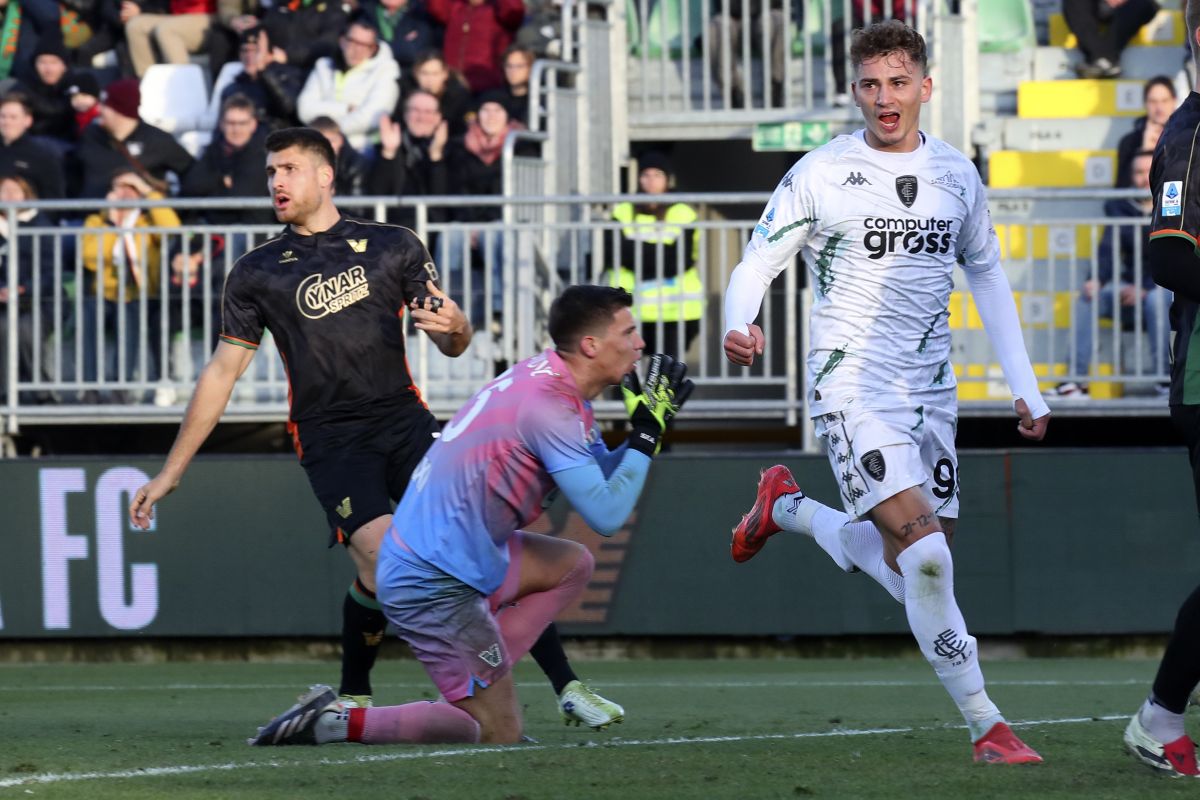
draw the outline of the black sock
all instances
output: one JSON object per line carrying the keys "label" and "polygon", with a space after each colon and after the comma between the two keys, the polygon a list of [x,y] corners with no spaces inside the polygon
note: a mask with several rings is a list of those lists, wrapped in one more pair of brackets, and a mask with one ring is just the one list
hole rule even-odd
{"label": "black sock", "polygon": [[556,625],[551,623],[534,644],[530,650],[531,655],[550,681],[556,694],[560,694],[566,685],[577,678],[568,661],[560,640]]}
{"label": "black sock", "polygon": [[342,654],[342,674],[339,694],[362,695],[371,695],[370,672],[375,662],[386,626],[386,618],[376,602],[375,594],[366,588],[356,579],[348,592],[343,605]]}
{"label": "black sock", "polygon": [[1171,712],[1181,714],[1186,711],[1190,695],[1200,681],[1200,586],[1198,586],[1184,602],[1178,613],[1174,629],[1163,656],[1153,686],[1153,695],[1156,702]]}

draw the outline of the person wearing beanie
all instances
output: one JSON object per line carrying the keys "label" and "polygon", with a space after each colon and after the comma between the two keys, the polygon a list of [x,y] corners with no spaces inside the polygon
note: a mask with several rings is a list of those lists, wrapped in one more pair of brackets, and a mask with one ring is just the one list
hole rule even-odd
{"label": "person wearing beanie", "polygon": [[20,84],[20,89],[27,97],[32,108],[34,121],[32,131],[33,135],[49,138],[62,143],[60,150],[64,152],[75,142],[74,116],[66,90],[69,80],[67,51],[61,39],[53,36],[43,36],[34,51],[34,73]]}
{"label": "person wearing beanie", "polygon": [[66,92],[74,114],[75,130],[75,138],[78,139],[87,128],[99,115],[99,102],[100,90],[98,82],[92,73],[85,71],[80,71],[71,77]]}
{"label": "person wearing beanie", "polygon": [[182,178],[195,160],[170,134],[141,120],[138,114],[140,91],[137,79],[120,79],[109,84],[102,92],[97,123],[86,128],[74,153],[75,168],[72,173],[79,181],[73,196],[94,198],[103,196],[109,191],[112,177],[117,171],[134,171],[158,191],[166,191],[168,172]]}
{"label": "person wearing beanie", "polygon": [[24,0],[0,0],[0,41],[5,43],[0,49],[0,82],[12,78],[22,81],[30,79],[34,73],[34,52],[44,35],[61,39],[59,3],[53,2],[28,2]]}
{"label": "person wearing beanie", "polygon": [[[613,255],[619,260],[609,275],[609,282],[635,295],[634,314],[642,324],[642,331],[649,352],[664,352],[680,358],[699,331],[699,320],[704,308],[693,300],[680,303],[681,292],[691,297],[703,292],[698,265],[699,230],[692,226],[698,218],[696,210],[687,203],[666,203],[651,199],[636,203],[624,202],[614,206],[613,219],[621,223],[619,248]],[[674,188],[674,168],[668,156],[660,151],[648,151],[638,158],[638,192],[647,195],[662,195]],[[658,323],[661,317],[665,341],[658,341]]]}
{"label": "person wearing beanie", "polygon": [[216,12],[216,0],[170,0],[168,14],[147,13],[134,6],[137,10],[125,18],[125,32],[134,69],[140,79],[148,68],[156,63],[189,64],[191,54],[201,52]]}

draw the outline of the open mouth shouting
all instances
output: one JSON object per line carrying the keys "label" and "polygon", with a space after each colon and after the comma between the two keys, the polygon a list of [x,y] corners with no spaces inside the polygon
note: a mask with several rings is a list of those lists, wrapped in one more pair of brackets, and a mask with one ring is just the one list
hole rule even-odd
{"label": "open mouth shouting", "polygon": [[894,133],[898,130],[901,117],[898,111],[886,111],[877,115],[877,119],[883,132],[889,134]]}

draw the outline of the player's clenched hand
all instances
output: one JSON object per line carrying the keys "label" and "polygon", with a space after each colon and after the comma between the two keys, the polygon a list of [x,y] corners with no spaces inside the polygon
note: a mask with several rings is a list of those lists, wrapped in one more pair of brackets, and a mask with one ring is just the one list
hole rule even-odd
{"label": "player's clenched hand", "polygon": [[129,508],[130,522],[136,527],[144,530],[149,529],[154,515],[154,507],[157,502],[177,488],[178,481],[170,479],[161,473],[148,483],[139,488],[135,493]]}
{"label": "player's clenched hand", "polygon": [[726,357],[732,363],[745,366],[753,365],[756,356],[763,354],[765,345],[765,337],[760,327],[754,324],[747,325],[748,335],[732,329],[726,334],[723,345]]}
{"label": "player's clenched hand", "polygon": [[686,377],[687,365],[665,354],[655,354],[650,359],[644,383],[640,381],[636,372],[630,372],[623,379],[621,385],[623,399],[632,424],[632,433],[628,441],[631,447],[652,456],[658,452],[660,439],[669,422],[678,412],[694,389],[694,383]]}
{"label": "player's clenched hand", "polygon": [[467,327],[467,320],[462,310],[455,301],[441,291],[431,279],[425,283],[429,294],[423,297],[414,297],[410,304],[410,309],[416,328],[431,334],[448,334],[452,335],[464,332]]}
{"label": "player's clenched hand", "polygon": [[1019,398],[1015,401],[1014,408],[1019,417],[1018,432],[1024,438],[1036,441],[1042,440],[1046,434],[1050,417],[1050,413],[1034,420],[1025,400]]}

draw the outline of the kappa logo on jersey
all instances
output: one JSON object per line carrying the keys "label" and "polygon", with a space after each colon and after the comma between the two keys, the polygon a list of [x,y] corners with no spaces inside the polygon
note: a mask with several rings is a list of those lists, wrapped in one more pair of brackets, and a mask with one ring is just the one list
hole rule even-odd
{"label": "kappa logo on jersey", "polygon": [[895,181],[897,196],[905,206],[911,208],[915,202],[918,191],[918,179],[913,174],[896,177]]}
{"label": "kappa logo on jersey", "polygon": [[792,172],[788,172],[783,179],[781,183],[782,187],[786,188],[794,193],[794,180]]}
{"label": "kappa logo on jersey", "polygon": [[310,275],[301,282],[297,290],[297,304],[302,314],[309,319],[319,319],[331,313],[336,313],[369,296],[370,292],[363,266],[354,266],[326,280],[319,274]]}
{"label": "kappa logo on jersey", "polygon": [[295,262],[299,260],[294,254],[294,251],[290,250],[284,250],[278,262],[280,264]]}
{"label": "kappa logo on jersey", "polygon": [[346,240],[353,252],[361,254],[366,252],[367,244],[367,239],[348,239]]}
{"label": "kappa logo on jersey", "polygon": [[1169,181],[1164,184],[1162,192],[1161,211],[1161,216],[1165,217],[1174,216],[1181,216],[1182,212],[1182,181]]}
{"label": "kappa logo on jersey", "polygon": [[952,171],[948,171],[946,174],[931,181],[935,185],[939,185],[948,187],[957,191],[960,197],[965,196],[966,187],[957,180]]}
{"label": "kappa logo on jersey", "polygon": [[500,666],[503,660],[499,643],[495,643],[486,649],[478,653],[478,657],[490,666],[494,668]]}
{"label": "kappa logo on jersey", "polygon": [[754,233],[762,236],[765,238],[770,236],[770,230],[775,214],[775,209],[771,207],[764,219],[755,226]]}
{"label": "kappa logo on jersey", "polygon": [[874,218],[869,216],[864,222],[867,231],[862,242],[869,253],[868,258],[878,260],[891,253],[902,252],[913,255],[924,254],[945,254],[950,251],[954,236],[952,226],[952,220],[934,218],[920,219]]}
{"label": "kappa logo on jersey", "polygon": [[882,482],[886,473],[886,466],[884,458],[879,449],[875,449],[866,453],[861,457],[860,462],[869,475],[877,482]]}
{"label": "kappa logo on jersey", "polygon": [[853,186],[872,185],[870,181],[864,177],[861,172],[850,172],[847,178],[843,182],[843,186],[849,185]]}

